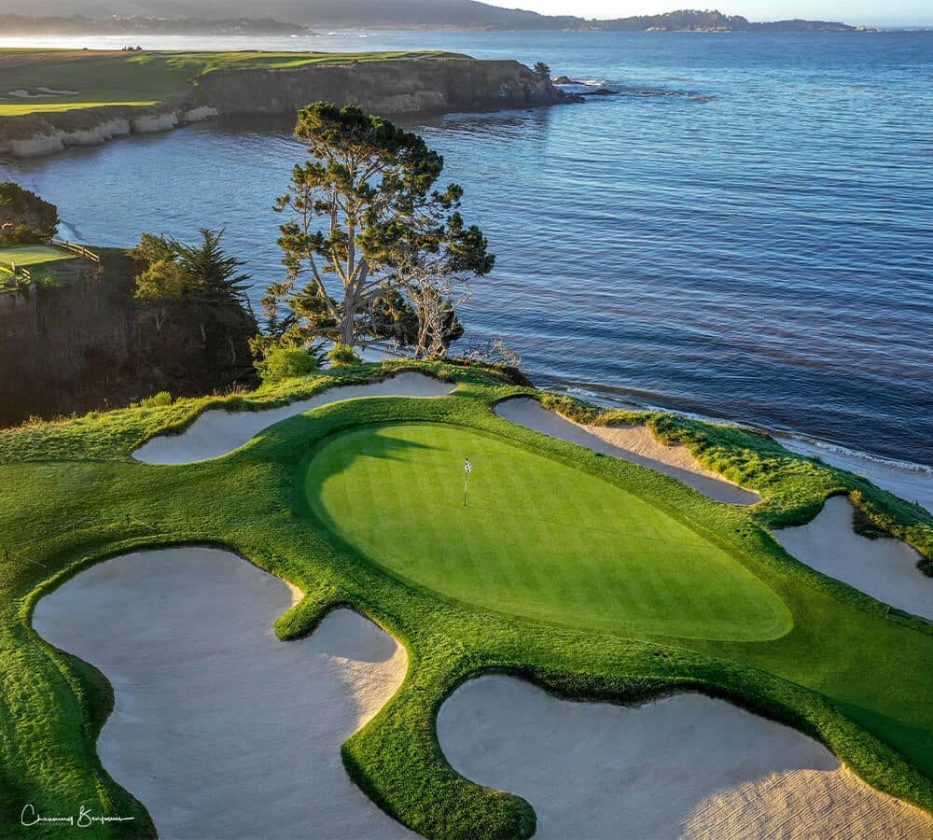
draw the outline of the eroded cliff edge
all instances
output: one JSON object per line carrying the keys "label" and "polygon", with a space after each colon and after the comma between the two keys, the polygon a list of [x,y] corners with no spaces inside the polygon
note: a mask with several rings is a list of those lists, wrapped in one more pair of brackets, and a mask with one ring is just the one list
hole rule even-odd
{"label": "eroded cliff edge", "polygon": [[292,69],[217,70],[194,78],[191,91],[171,101],[150,107],[98,107],[67,111],[0,117],[0,155],[23,157],[53,154],[71,146],[96,145],[124,135],[160,131],[217,116],[291,114],[310,102],[323,99],[342,104],[355,104],[369,111],[390,116],[404,114],[432,114],[485,111],[542,106],[572,101],[548,80],[516,61],[504,60],[480,61],[464,57],[408,61],[374,61],[329,65],[315,65]]}

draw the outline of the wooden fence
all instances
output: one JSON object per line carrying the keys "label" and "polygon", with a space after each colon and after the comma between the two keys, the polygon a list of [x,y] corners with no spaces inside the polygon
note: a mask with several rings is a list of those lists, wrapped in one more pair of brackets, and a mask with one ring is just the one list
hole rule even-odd
{"label": "wooden fence", "polygon": [[0,264],[0,289],[5,286],[14,287],[18,287],[22,281],[29,286],[32,282],[32,277],[31,273],[28,269],[21,267],[13,267],[7,264]]}
{"label": "wooden fence", "polygon": [[94,262],[99,265],[101,261],[100,256],[86,247],[67,241],[53,240],[53,244],[70,251],[84,258]]}

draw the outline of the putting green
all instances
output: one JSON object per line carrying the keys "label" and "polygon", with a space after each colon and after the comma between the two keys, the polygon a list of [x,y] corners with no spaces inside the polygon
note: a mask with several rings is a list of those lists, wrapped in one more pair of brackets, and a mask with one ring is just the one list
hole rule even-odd
{"label": "putting green", "polygon": [[[725,640],[765,640],[780,637],[792,627],[791,614],[775,593],[736,560],[678,520],[636,496],[596,476],[489,436],[441,424],[399,424],[363,427],[328,439],[313,457],[305,480],[310,509],[343,541],[395,575],[445,596],[483,608],[592,630]],[[465,457],[473,462],[467,506],[463,504]]]}

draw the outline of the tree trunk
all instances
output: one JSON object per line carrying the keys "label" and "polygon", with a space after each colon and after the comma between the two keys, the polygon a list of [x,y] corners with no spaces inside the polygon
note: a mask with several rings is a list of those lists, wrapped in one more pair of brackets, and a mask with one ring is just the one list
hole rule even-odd
{"label": "tree trunk", "polygon": [[355,328],[356,306],[355,297],[349,290],[345,296],[342,317],[340,325],[339,338],[340,343],[349,347],[353,346],[355,335]]}

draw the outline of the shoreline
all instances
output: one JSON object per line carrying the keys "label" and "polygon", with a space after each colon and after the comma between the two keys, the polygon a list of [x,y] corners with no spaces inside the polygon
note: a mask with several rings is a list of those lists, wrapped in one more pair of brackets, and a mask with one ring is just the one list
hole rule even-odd
{"label": "shoreline", "polygon": [[[22,113],[2,113],[6,100],[0,91],[0,159],[39,157],[64,152],[68,147],[102,145],[117,137],[158,132],[217,117],[294,115],[308,103],[325,98],[340,105],[353,104],[368,112],[394,117],[490,112],[579,102],[581,97],[561,91],[549,80],[514,59],[479,59],[455,54],[395,57],[385,52],[374,58],[366,53],[333,54],[333,60],[314,60],[314,54],[293,53],[295,63],[308,56],[308,63],[292,66],[285,62],[256,66],[209,66],[178,89],[158,94],[153,102],[125,103],[94,100],[94,86],[81,90],[79,76],[67,93],[87,97],[88,103],[52,102]],[[105,51],[100,55],[88,53],[90,62],[114,61],[110,73],[119,73],[126,58]],[[64,73],[53,52],[47,55],[51,83]],[[149,50],[139,55],[158,60],[178,56]],[[256,52],[256,62],[267,61],[272,54]],[[9,91],[20,102],[27,89]],[[221,63],[225,54],[216,51],[216,62]]]}
{"label": "shoreline", "polygon": [[645,397],[615,397],[582,388],[555,384],[539,386],[606,408],[661,412],[709,423],[724,424],[748,431],[766,434],[786,449],[867,478],[878,486],[933,513],[933,466],[900,458],[895,458],[859,449],[837,441],[825,440],[801,431],[786,428],[770,427],[733,418],[680,409],[652,402],[648,392],[640,391]]}

